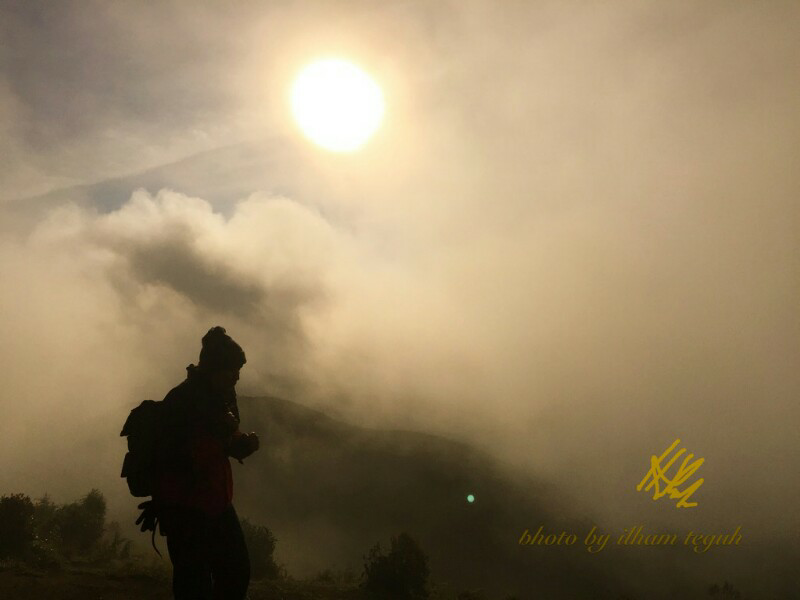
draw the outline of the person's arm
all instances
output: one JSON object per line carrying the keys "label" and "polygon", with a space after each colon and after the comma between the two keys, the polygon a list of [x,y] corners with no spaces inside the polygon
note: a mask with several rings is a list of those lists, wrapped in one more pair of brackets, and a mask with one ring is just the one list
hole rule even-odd
{"label": "person's arm", "polygon": [[228,406],[228,411],[226,415],[226,422],[227,426],[231,432],[227,449],[228,455],[236,459],[241,463],[243,459],[249,456],[259,448],[259,440],[257,435],[253,432],[246,434],[239,430],[239,425],[240,419],[235,396]]}
{"label": "person's arm", "polygon": [[252,432],[246,434],[237,429],[232,435],[228,447],[228,455],[242,462],[243,459],[249,456],[259,448],[259,440],[256,434]]}

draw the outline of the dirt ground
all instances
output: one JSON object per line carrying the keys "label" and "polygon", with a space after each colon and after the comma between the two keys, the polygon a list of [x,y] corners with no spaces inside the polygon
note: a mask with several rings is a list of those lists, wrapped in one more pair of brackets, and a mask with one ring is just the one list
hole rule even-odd
{"label": "dirt ground", "polygon": [[[156,573],[145,573],[119,567],[113,568],[68,567],[56,572],[44,572],[21,566],[6,566],[0,569],[0,598],[11,600],[130,600],[134,599],[171,600],[171,584],[168,572]],[[279,582],[255,581],[250,585],[249,596],[251,600],[356,600],[359,596],[356,590],[308,582],[286,581]]]}
{"label": "dirt ground", "polygon": [[15,569],[0,571],[0,598],[18,600],[119,600],[137,598],[149,598],[153,600],[168,600],[172,597],[169,582],[151,579],[121,578],[117,579],[97,573],[83,571],[68,571],[57,573],[44,573]]}

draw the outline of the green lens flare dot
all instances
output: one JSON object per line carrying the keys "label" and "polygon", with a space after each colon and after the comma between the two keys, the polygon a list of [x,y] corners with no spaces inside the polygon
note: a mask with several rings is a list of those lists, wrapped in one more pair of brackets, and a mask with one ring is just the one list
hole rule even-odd
{"label": "green lens flare dot", "polygon": [[469,503],[473,503],[475,500],[475,496],[472,494],[468,494],[467,496],[467,500]]}

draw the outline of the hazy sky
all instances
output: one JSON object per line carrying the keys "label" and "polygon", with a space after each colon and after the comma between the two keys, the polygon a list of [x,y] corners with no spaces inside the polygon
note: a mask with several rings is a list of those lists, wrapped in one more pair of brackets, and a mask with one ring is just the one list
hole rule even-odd
{"label": "hazy sky", "polygon": [[[239,394],[279,394],[365,425],[426,430],[469,440],[520,467],[566,486],[578,510],[621,523],[663,520],[723,529],[744,522],[756,533],[796,532],[800,368],[800,211],[799,207],[800,6],[793,2],[406,2],[402,3],[330,2],[157,3],[4,1],[0,15],[0,289],[2,409],[0,424],[0,492],[80,494],[96,483],[124,502],[118,472],[124,445],[117,435],[128,410],[143,398],[160,398],[183,378],[207,328],[221,323],[248,353]],[[286,98],[293,76],[313,58],[333,54],[352,59],[375,77],[386,94],[387,118],[377,136],[355,155],[332,155],[304,139],[291,120]],[[693,515],[644,499],[634,491],[649,459],[677,438],[706,461]]]}

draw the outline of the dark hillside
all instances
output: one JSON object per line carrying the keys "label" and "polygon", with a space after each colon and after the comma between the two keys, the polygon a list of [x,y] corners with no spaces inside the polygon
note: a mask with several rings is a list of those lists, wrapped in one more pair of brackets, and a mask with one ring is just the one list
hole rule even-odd
{"label": "dark hillside", "polygon": [[[365,550],[380,540],[385,545],[390,535],[407,530],[430,556],[432,574],[439,580],[498,594],[515,592],[525,598],[524,590],[533,588],[584,597],[589,590],[618,589],[601,570],[601,562],[577,548],[531,550],[516,544],[524,528],[544,526],[575,531],[588,530],[585,523],[564,520],[560,511],[547,511],[544,488],[534,482],[515,480],[502,465],[465,444],[420,432],[364,429],[339,422],[318,411],[275,397],[253,398],[239,398],[243,429],[260,432],[263,447],[242,466],[235,463],[236,501],[239,512],[269,525],[278,539],[276,558],[285,561],[290,571],[316,571],[332,565],[360,567]],[[467,502],[467,494],[475,495],[475,503]]]}

